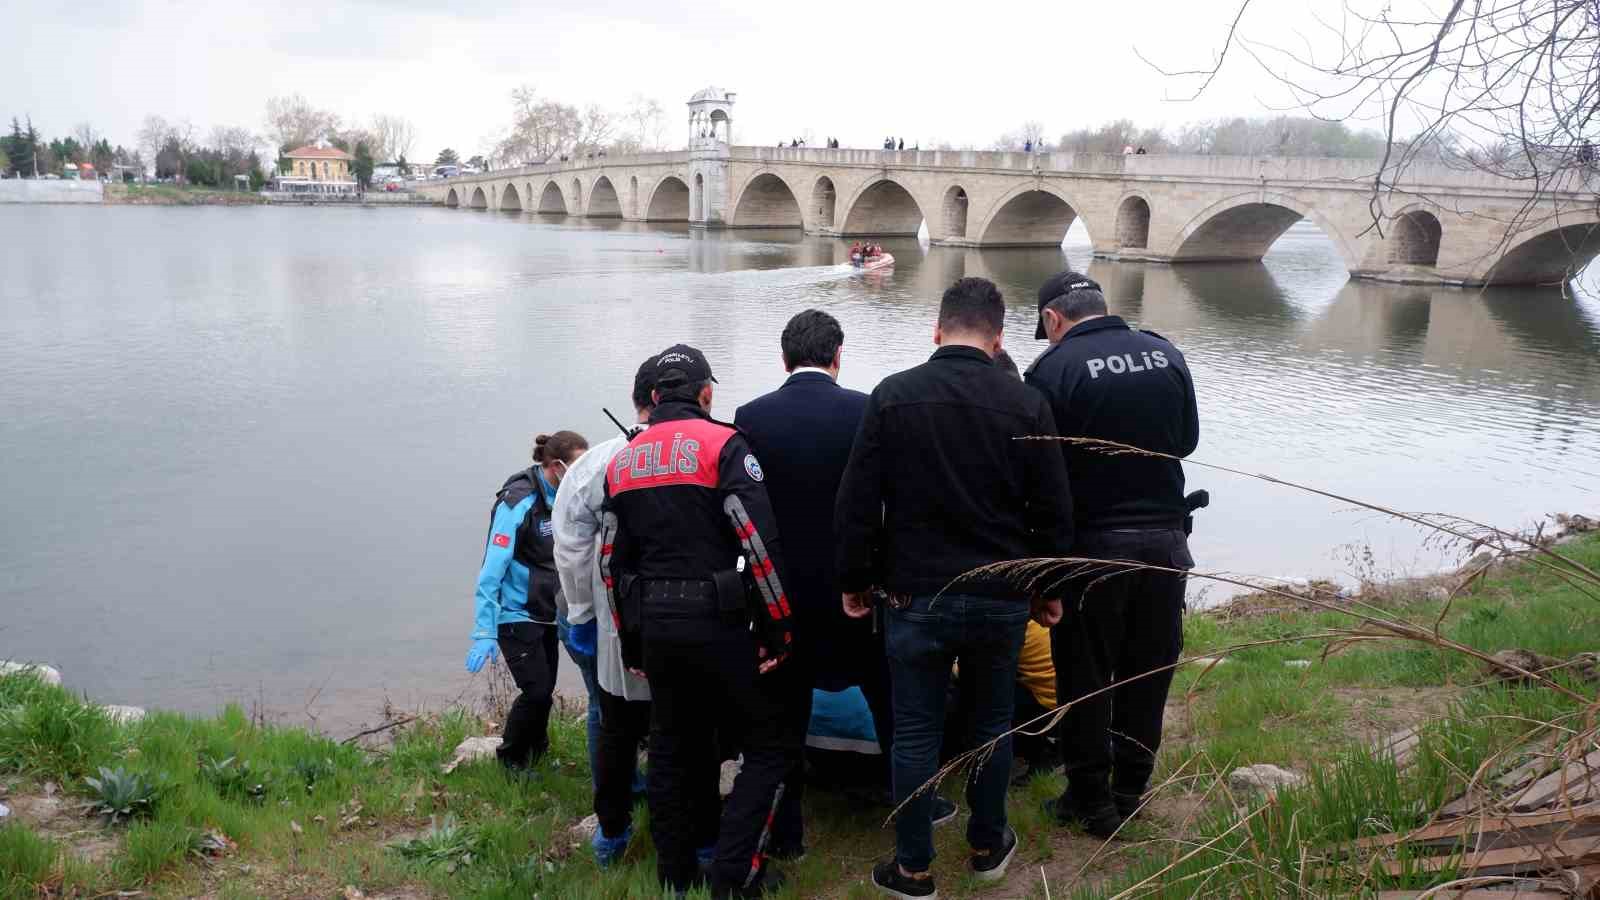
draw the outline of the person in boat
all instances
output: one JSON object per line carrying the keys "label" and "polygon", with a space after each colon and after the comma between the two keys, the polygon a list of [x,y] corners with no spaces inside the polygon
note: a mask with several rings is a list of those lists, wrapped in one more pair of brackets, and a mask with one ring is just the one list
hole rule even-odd
{"label": "person in boat", "polygon": [[857,241],[852,244],[850,251],[850,258],[852,262],[859,262],[864,259],[864,248],[862,242]]}

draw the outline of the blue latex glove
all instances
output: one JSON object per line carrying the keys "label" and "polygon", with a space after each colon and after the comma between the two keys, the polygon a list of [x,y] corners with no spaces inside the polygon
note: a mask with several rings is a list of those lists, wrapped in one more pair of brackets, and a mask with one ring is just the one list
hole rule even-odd
{"label": "blue latex glove", "polygon": [[487,662],[491,662],[495,659],[498,652],[497,641],[489,639],[481,639],[474,642],[466,658],[466,670],[471,673],[477,674]]}
{"label": "blue latex glove", "polygon": [[594,619],[586,623],[569,627],[567,631],[568,647],[578,654],[585,656],[595,656],[597,648],[597,624]]}

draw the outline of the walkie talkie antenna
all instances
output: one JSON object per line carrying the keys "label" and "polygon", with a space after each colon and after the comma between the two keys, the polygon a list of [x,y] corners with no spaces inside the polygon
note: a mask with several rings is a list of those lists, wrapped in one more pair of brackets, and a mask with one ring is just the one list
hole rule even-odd
{"label": "walkie talkie antenna", "polygon": [[602,411],[622,433],[626,437],[631,437],[631,432],[607,409],[602,406]]}

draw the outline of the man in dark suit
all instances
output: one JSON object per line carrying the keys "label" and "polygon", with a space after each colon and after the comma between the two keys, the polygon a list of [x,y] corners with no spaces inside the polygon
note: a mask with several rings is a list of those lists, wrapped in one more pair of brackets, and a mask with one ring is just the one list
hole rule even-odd
{"label": "man in dark suit", "polygon": [[[885,757],[892,732],[886,664],[881,639],[869,622],[848,619],[843,612],[835,576],[834,501],[867,400],[866,395],[837,385],[844,334],[838,320],[819,310],[805,310],[792,318],[781,335],[783,363],[790,376],[780,388],[737,409],[735,423],[759,457],[786,554],[785,582],[794,615],[794,649],[788,662],[771,676],[787,678],[785,712],[790,738],[803,745],[812,710],[812,689],[839,690],[859,684],[869,703]],[[771,855],[782,860],[804,852],[802,818],[803,774],[797,770],[788,781],[774,828]]]}

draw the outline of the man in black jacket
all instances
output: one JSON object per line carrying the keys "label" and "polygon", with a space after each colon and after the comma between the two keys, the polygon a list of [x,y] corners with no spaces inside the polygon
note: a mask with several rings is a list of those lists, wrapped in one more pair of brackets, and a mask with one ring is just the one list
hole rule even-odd
{"label": "man in black jacket", "polygon": [[[940,348],[927,363],[886,378],[871,394],[837,498],[838,580],[847,615],[870,615],[874,585],[887,590],[886,639],[892,679],[894,728],[893,773],[895,800],[905,804],[897,820],[897,853],[872,871],[875,886],[898,897],[932,897],[931,790],[912,796],[936,773],[951,666],[959,660],[963,680],[970,678],[974,745],[996,739],[1011,727],[1017,659],[1030,613],[1047,626],[1060,616],[1060,601],[1023,597],[1001,577],[962,577],[977,568],[1012,559],[1062,555],[1071,544],[1072,503],[1061,455],[1050,443],[1017,439],[1056,433],[1046,398],[995,367],[991,359],[1000,348],[1005,309],[1000,292],[985,278],[964,278],[945,291],[933,337]],[[968,782],[970,866],[978,879],[1001,878],[1016,847],[1016,833],[1006,824],[1005,797],[1011,758],[1010,740],[1001,740],[988,761]]]}
{"label": "man in black jacket", "polygon": [[[658,853],[658,879],[670,890],[685,891],[697,879],[696,850],[716,837],[711,876],[713,898],[758,896],[774,884],[765,857],[770,822],[799,749],[783,741],[780,691],[768,672],[787,657],[791,644],[790,605],[779,578],[784,571],[778,535],[760,463],[736,429],[710,419],[714,378],[701,352],[678,344],[657,357],[653,411],[648,424],[607,466],[600,566],[621,640],[624,665],[647,676],[652,694],[648,787],[652,837]],[[742,749],[745,762],[717,824],[716,795],[700,786],[719,739]]]}
{"label": "man in black jacket", "polygon": [[[788,741],[803,747],[811,716],[813,687],[836,691],[858,684],[870,707],[882,747],[887,755],[892,735],[887,667],[881,640],[868,623],[844,616],[834,566],[834,501],[867,400],[866,395],[837,385],[845,333],[837,320],[826,312],[810,309],[793,316],[781,334],[782,359],[789,376],[781,387],[738,408],[734,421],[761,460],[775,517],[784,540],[785,580],[794,613],[794,650],[779,676],[789,688],[784,707]],[[780,860],[804,853],[802,806],[805,776],[798,765],[787,781],[773,832],[772,855]]]}
{"label": "man in black jacket", "polygon": [[[1185,582],[1183,571],[1193,567],[1185,533],[1184,473],[1178,461],[1062,443],[1076,505],[1074,556],[1136,562],[1163,568],[1086,573],[1069,582],[1062,620],[1051,635],[1060,704],[1095,694],[1072,707],[1063,719],[1062,745],[1068,788],[1050,807],[1058,822],[1076,822],[1098,837],[1109,837],[1137,810],[1153,770],[1173,664],[1181,653]],[[1111,314],[1098,283],[1069,270],[1047,280],[1038,293],[1040,320],[1036,336],[1052,343],[1027,372],[1026,381],[1048,395],[1061,436],[1101,439],[1179,457],[1192,453],[1198,442],[1198,415],[1193,384],[1181,351],[1156,333],[1131,330],[1124,320]],[[1146,674],[1107,693],[1098,693],[1110,684]]]}

